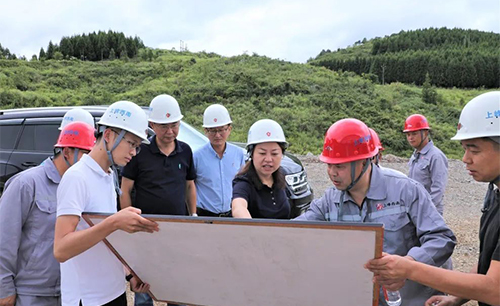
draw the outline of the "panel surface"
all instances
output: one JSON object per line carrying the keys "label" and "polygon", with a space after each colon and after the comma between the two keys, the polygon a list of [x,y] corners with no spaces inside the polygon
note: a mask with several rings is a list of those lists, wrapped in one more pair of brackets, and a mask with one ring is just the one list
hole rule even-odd
{"label": "panel surface", "polygon": [[[244,305],[248,306],[277,305],[377,305],[378,289],[372,284],[372,274],[362,267],[370,258],[381,256],[383,237],[383,227],[377,224],[349,223],[247,220],[204,218],[146,216],[160,223],[160,232],[151,234],[147,233],[129,234],[118,230],[107,237],[108,245],[123,262],[130,267],[139,278],[151,285],[151,294],[157,300],[196,305],[225,306]],[[90,224],[98,224],[106,215],[83,215]]]}

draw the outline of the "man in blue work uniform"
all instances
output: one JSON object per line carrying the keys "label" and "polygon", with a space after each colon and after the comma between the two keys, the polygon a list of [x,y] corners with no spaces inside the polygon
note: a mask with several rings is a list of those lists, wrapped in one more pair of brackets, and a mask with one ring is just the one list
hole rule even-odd
{"label": "man in blue work uniform", "polygon": [[469,299],[478,301],[480,306],[500,305],[500,193],[498,188],[500,184],[500,91],[493,91],[481,95],[471,100],[462,110],[457,128],[457,134],[451,139],[460,141],[465,152],[462,161],[466,164],[466,168],[469,173],[476,181],[489,183],[488,191],[483,204],[479,235],[480,250],[478,263],[473,267],[469,273],[440,269],[420,263],[407,260],[401,256],[385,254],[381,259],[373,259],[364,266],[374,273],[376,281],[383,285],[396,279],[407,278],[449,294],[445,296],[433,296],[426,302],[425,306],[437,305],[450,306],[457,306],[466,303]]}
{"label": "man in blue work uniform", "polygon": [[444,206],[443,201],[448,175],[448,160],[442,151],[434,145],[433,141],[429,137],[430,127],[427,120],[423,115],[417,114],[413,114],[406,119],[403,132],[405,133],[408,143],[415,149],[408,164],[409,166],[409,177],[421,183],[430,195],[433,203],[440,214],[443,215]]}
{"label": "man in blue work uniform", "polygon": [[90,151],[95,144],[94,127],[82,122],[74,122],[65,126],[61,132],[54,150],[54,156],[46,159],[41,165],[24,171],[16,175],[7,181],[4,192],[0,200],[0,305],[15,305],[52,306],[61,304],[60,293],[60,267],[53,254],[54,236],[57,203],[56,196],[59,183],[63,174],[86,153]]}
{"label": "man in blue work uniform", "polygon": [[[333,124],[326,133],[323,151],[319,159],[328,164],[328,174],[335,187],[328,190],[322,198],[314,200],[305,214],[297,218],[298,220],[325,221],[373,222],[384,223],[384,251],[391,254],[397,254],[413,260],[436,266],[442,265],[452,254],[457,240],[431,202],[430,196],[421,185],[400,173],[390,169],[373,166],[372,159],[378,152],[368,127],[362,122],[356,119],[343,119]],[[438,293],[429,288],[403,278],[386,285],[387,290],[400,290],[404,306],[421,306],[431,295]],[[379,305],[385,305],[382,300]]]}
{"label": "man in blue work uniform", "polygon": [[229,113],[225,107],[219,104],[212,104],[205,110],[203,120],[203,126],[209,142],[193,153],[194,163],[196,171],[196,177],[195,181],[197,196],[197,214],[200,216],[216,216],[227,217],[231,216],[232,181],[239,170],[245,163],[245,155],[241,148],[227,142],[232,129],[231,120]]}

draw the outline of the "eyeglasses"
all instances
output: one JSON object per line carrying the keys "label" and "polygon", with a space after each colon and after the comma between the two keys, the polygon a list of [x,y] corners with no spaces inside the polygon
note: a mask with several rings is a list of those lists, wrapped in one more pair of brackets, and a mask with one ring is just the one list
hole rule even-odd
{"label": "eyeglasses", "polygon": [[159,124],[155,123],[154,125],[160,129],[164,131],[169,130],[169,129],[172,130],[179,128],[180,124],[180,122],[174,122],[176,123],[164,124]]}
{"label": "eyeglasses", "polygon": [[228,131],[229,127],[226,127],[224,128],[217,129],[213,128],[207,128],[206,131],[208,134],[216,136],[214,135],[219,134],[221,135],[226,132]]}
{"label": "eyeglasses", "polygon": [[[141,143],[137,144],[137,143],[128,139],[124,136],[123,135],[122,140],[124,140],[128,143],[129,147],[129,150],[135,150],[136,154],[140,154],[139,153],[141,150]],[[115,133],[119,135],[120,133],[114,130],[111,130]]]}

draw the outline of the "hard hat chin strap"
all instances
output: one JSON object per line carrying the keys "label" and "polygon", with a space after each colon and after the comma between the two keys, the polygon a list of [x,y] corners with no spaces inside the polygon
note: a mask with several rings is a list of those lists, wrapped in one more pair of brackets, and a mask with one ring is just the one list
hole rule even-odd
{"label": "hard hat chin strap", "polygon": [[343,209],[345,193],[354,187],[368,169],[371,164],[371,160],[372,159],[369,158],[365,159],[365,165],[364,165],[362,170],[358,177],[355,180],[355,177],[356,161],[352,161],[350,164],[351,168],[351,183],[346,189],[341,192],[337,217],[337,221],[342,221],[342,209]]}
{"label": "hard hat chin strap", "polygon": [[125,130],[121,130],[116,139],[110,150],[108,150],[108,144],[104,137],[102,138],[104,142],[105,149],[109,160],[111,164],[111,168],[113,172],[113,178],[115,190],[118,195],[121,196],[122,192],[119,186],[118,177],[118,171],[117,169],[114,161],[112,155],[113,150],[117,147],[123,138],[126,132]]}

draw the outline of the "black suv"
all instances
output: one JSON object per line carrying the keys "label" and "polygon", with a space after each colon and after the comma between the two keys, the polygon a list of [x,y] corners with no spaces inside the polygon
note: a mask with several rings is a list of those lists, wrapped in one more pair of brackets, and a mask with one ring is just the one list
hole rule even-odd
{"label": "black suv", "polygon": [[[36,166],[53,153],[53,147],[57,140],[60,131],[58,129],[65,113],[73,107],[50,107],[46,108],[35,108],[0,110],[0,193],[6,181],[15,174],[30,167]],[[285,171],[285,177],[287,184],[287,192],[292,208],[292,216],[297,216],[304,212],[308,207],[313,198],[313,193],[307,181],[307,175],[300,161],[294,156],[287,153],[282,162],[282,167]],[[194,151],[209,141],[206,136],[185,122],[181,122],[181,127],[177,138],[189,144]],[[106,106],[84,106],[83,108],[90,112],[97,122],[107,108]],[[241,146],[245,144],[234,143]]]}

